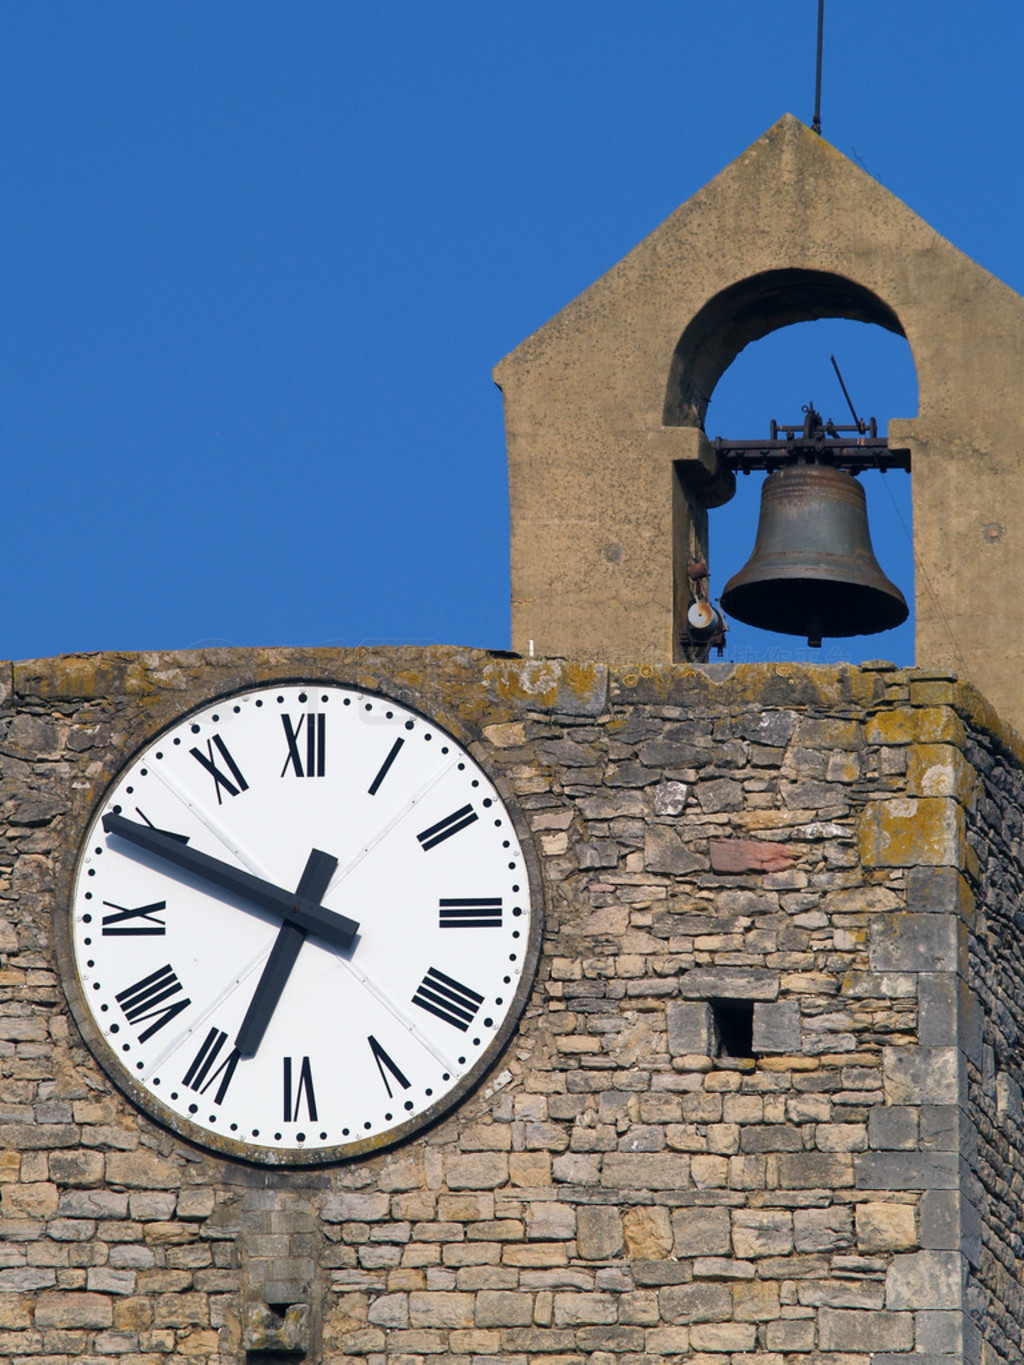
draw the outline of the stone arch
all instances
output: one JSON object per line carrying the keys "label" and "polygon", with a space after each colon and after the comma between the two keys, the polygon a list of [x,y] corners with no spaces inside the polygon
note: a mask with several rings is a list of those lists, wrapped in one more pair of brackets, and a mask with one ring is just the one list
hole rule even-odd
{"label": "stone arch", "polygon": [[846,276],[830,272],[795,268],[765,271],[735,282],[709,299],[688,322],[673,352],[665,397],[663,425],[703,428],[708,402],[721,376],[746,346],[774,331],[793,324],[825,318],[840,318],[876,324],[898,335],[907,336],[894,309],[869,289]]}

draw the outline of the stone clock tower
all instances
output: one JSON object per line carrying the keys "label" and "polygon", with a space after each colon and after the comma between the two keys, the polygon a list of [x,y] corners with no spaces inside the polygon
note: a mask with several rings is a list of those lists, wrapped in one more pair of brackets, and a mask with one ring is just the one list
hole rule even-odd
{"label": "stone clock tower", "polygon": [[[577,1365],[1017,1365],[1024,1354],[1024,1306],[1018,1270],[1024,1169],[1020,920],[1024,776],[1017,675],[1020,451],[1024,305],[815,135],[787,117],[497,369],[508,413],[516,656],[457,649],[261,650],[79,656],[6,664],[0,679],[0,1219],[0,1363],[329,1362]],[[862,318],[906,334],[918,368],[922,409],[888,434],[911,454],[918,578],[918,667],[689,666],[676,661],[690,554],[707,554],[707,513],[731,491],[700,426],[712,387],[743,344],[781,325],[819,315]]]}

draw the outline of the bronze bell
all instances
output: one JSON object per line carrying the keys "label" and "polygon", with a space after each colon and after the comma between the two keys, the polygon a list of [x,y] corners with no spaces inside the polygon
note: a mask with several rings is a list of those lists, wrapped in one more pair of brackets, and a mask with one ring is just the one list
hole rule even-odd
{"label": "bronze bell", "polygon": [[810,645],[819,645],[823,636],[838,637],[877,632],[897,626],[908,617],[908,607],[900,590],[885,576],[875,558],[869,533],[864,490],[854,477],[828,464],[804,463],[782,467],[764,481],[755,547],[746,565],[727,582],[721,601],[723,609],[738,620],[767,630],[806,636]]}

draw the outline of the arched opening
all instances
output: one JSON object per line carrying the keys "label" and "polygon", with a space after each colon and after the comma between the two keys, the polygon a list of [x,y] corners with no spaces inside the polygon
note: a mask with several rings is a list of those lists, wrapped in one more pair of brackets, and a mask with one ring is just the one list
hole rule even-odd
{"label": "arched opening", "polygon": [[[783,426],[802,422],[804,406],[811,403],[824,418],[845,426],[854,421],[830,359],[834,354],[859,418],[876,418],[879,435],[885,435],[890,418],[912,418],[917,412],[917,378],[910,349],[896,315],[882,300],[853,281],[822,272],[774,271],[738,283],[710,300],[685,330],[674,355],[666,397],[665,424],[702,426],[708,437],[743,440],[767,438],[772,419]],[[867,498],[872,543],[883,572],[900,587],[911,610],[908,621],[893,630],[868,635],[825,639],[819,650],[798,637],[760,630],[730,618],[725,657],[733,662],[795,660],[819,663],[857,662],[882,657],[906,665],[914,661],[914,572],[910,480],[904,473],[867,470],[859,476]],[[728,579],[746,563],[755,540],[764,473],[740,474],[735,498],[712,513],[709,530],[712,599],[719,597]]]}

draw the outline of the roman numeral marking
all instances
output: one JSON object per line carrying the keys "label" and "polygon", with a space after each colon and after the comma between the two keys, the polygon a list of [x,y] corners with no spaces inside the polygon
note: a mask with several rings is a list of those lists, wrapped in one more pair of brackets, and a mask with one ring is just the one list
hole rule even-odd
{"label": "roman numeral marking", "polygon": [[367,1040],[390,1099],[394,1096],[388,1078],[388,1070],[403,1090],[410,1088],[410,1082],[393,1060],[374,1037],[370,1035]]}
{"label": "roman numeral marking", "polygon": [[216,1065],[228,1035],[217,1027],[211,1027],[183,1079],[183,1084],[194,1091],[203,1094],[219,1079],[219,1084],[214,1096],[214,1102],[219,1105],[223,1101],[240,1058],[237,1048],[233,1048],[228,1051],[219,1065]]}
{"label": "roman numeral marking", "polygon": [[317,1121],[318,1114],[309,1057],[304,1055],[298,1070],[298,1077],[293,1088],[293,1058],[286,1056],[283,1060],[283,1122],[299,1121],[299,1107],[305,1099],[308,1121]]}
{"label": "roman numeral marking", "polygon": [[394,742],[368,789],[368,794],[375,795],[383,782],[402,747],[405,742],[404,738],[399,737]]}
{"label": "roman numeral marking", "polygon": [[[296,777],[321,777],[325,775],[326,746],[326,715],[322,713],[306,713],[299,716],[297,723],[293,725],[292,718],[283,712],[281,716],[289,751],[280,775],[284,777],[290,766]],[[300,750],[299,739],[305,726],[305,755]]]}
{"label": "roman numeral marking", "polygon": [[157,827],[139,807],[135,807],[136,813],[144,823],[154,830],[180,842],[187,844],[189,841],[189,836],[181,834],[177,832]]}
{"label": "roman numeral marking", "polygon": [[[224,742],[219,735],[214,735],[207,742],[207,754],[197,747],[191,748],[190,753],[214,779],[218,804],[222,804],[222,788],[231,796],[237,796],[240,792],[248,789],[248,784],[237,765]],[[216,765],[214,748],[230,772],[230,776]]]}
{"label": "roman numeral marking", "polygon": [[155,1020],[139,1036],[139,1042],[145,1042],[191,1004],[190,998],[175,1001],[171,999],[184,990],[172,968],[167,964],[115,995],[129,1024],[137,1025],[147,1020]]}
{"label": "roman numeral marking", "polygon": [[431,966],[413,997],[412,1002],[462,1031],[467,1031],[485,997],[435,968]]}
{"label": "roman numeral marking", "polygon": [[428,851],[476,821],[478,817],[471,804],[467,804],[417,835],[418,840],[424,851]]}
{"label": "roman numeral marking", "polygon": [[108,901],[102,903],[116,913],[102,915],[102,935],[107,936],[130,935],[162,935],[166,933],[166,925],[158,916],[158,912],[165,910],[167,902],[161,901],[135,908],[127,908]]}
{"label": "roman numeral marking", "polygon": [[439,928],[500,927],[502,923],[502,898],[475,898],[443,898],[439,900]]}

